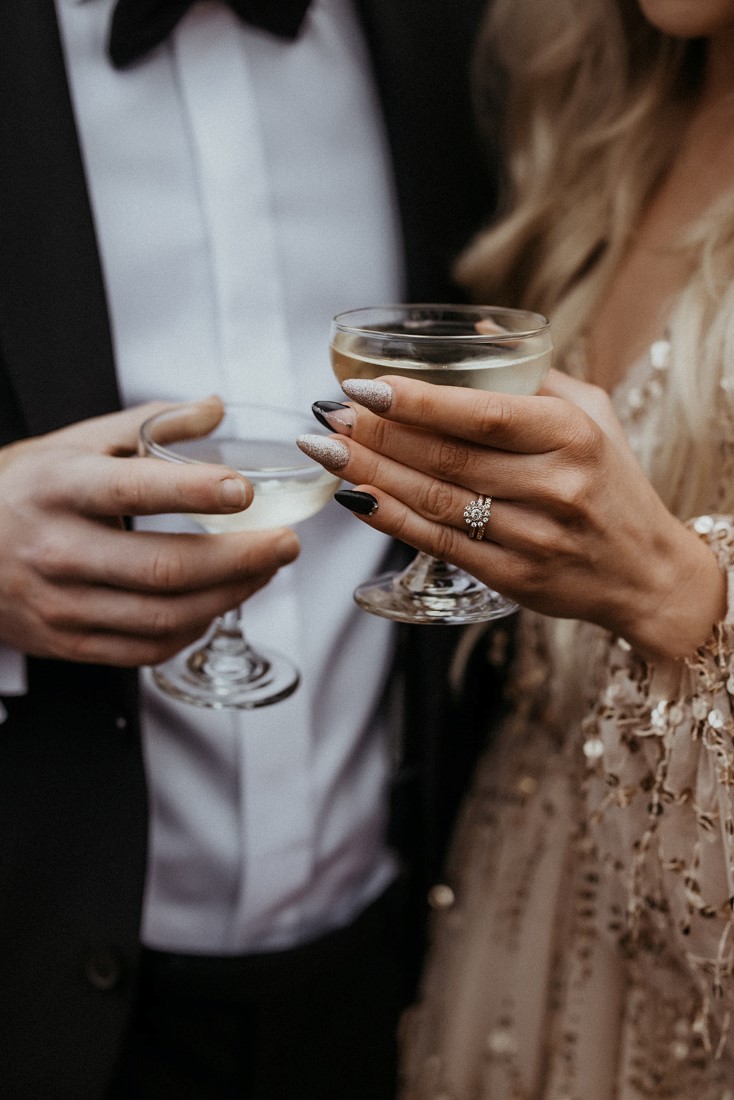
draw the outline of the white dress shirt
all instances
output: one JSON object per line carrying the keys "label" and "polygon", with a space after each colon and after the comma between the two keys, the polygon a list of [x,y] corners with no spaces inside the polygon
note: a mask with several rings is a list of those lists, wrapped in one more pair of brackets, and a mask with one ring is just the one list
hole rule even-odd
{"label": "white dress shirt", "polygon": [[[315,398],[339,398],[326,351],[330,317],[341,309],[402,297],[402,257],[388,154],[365,48],[352,6],[344,0],[314,0],[301,38],[292,44],[244,25],[219,3],[196,3],[167,42],[126,72],[114,71],[104,52],[112,0],[56,0],[100,248],[123,402],[128,406],[151,398],[188,399],[215,392],[228,399],[276,402],[307,410]],[[357,610],[350,595],[355,584],[375,571],[387,546],[382,536],[363,527],[333,502],[300,527],[303,554],[245,606],[245,621],[252,640],[287,652],[302,669],[302,685],[289,700],[254,711],[207,711],[170,701],[144,672],[143,730],[152,819],[142,938],[150,946],[197,952],[234,953],[287,947],[347,922],[387,884],[396,868],[384,841],[389,752],[386,721],[373,718],[391,658],[390,624]],[[6,655],[4,687],[21,672]]]}

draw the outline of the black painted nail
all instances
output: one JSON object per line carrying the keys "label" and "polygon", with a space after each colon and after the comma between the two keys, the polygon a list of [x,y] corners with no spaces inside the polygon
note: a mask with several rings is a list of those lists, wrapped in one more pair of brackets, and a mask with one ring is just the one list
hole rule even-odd
{"label": "black painted nail", "polygon": [[313,414],[320,423],[329,430],[343,433],[350,431],[355,421],[355,412],[348,404],[332,401],[322,401],[315,401],[311,406]]}
{"label": "black painted nail", "polygon": [[354,513],[366,516],[373,516],[378,509],[379,505],[377,499],[372,495],[368,493],[355,490],[339,490],[334,495],[334,499],[340,504],[347,508]]}

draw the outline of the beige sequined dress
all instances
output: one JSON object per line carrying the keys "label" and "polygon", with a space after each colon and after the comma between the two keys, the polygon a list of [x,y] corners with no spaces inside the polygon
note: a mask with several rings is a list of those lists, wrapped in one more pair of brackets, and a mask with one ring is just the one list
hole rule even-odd
{"label": "beige sequined dress", "polygon": [[[525,613],[522,618],[520,656],[513,683],[516,710],[480,765],[456,838],[445,889],[435,891],[434,945],[420,1001],[404,1019],[404,1100],[734,1100],[734,636],[734,586],[730,585],[730,615],[693,661],[647,666],[625,644],[590,624],[560,623]],[[661,340],[614,397],[632,443],[665,372],[667,345]],[[710,542],[731,579],[734,572],[734,530],[731,517],[712,515],[691,520],[699,534]]]}

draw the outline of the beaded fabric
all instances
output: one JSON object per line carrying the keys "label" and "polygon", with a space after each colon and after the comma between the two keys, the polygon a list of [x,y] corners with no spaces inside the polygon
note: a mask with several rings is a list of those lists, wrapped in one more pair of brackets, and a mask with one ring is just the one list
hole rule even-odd
{"label": "beaded fabric", "polygon": [[[734,545],[733,518],[713,515],[694,518],[690,525],[710,544],[730,579],[728,616],[692,660],[647,665],[621,640],[590,624],[555,621],[523,611],[512,687],[513,713],[480,764],[458,828],[445,884],[433,890],[433,946],[419,1001],[403,1020],[404,1100],[734,1100]],[[615,394],[615,405],[634,448],[643,420],[664,386],[670,347],[659,340]],[[725,461],[721,476],[732,476]]]}

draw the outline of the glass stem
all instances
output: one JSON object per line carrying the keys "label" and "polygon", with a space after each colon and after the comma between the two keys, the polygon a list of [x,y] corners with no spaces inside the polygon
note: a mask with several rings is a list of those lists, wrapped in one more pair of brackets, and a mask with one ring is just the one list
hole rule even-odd
{"label": "glass stem", "polygon": [[269,664],[251,648],[244,635],[241,608],[236,608],[228,611],[216,620],[213,629],[203,649],[193,657],[204,673],[212,679],[218,681],[235,681],[251,680],[261,676],[268,670]]}
{"label": "glass stem", "polygon": [[433,557],[426,553],[421,551],[399,576],[397,584],[413,593],[440,594],[452,586],[454,578],[458,571],[456,567]]}
{"label": "glass stem", "polygon": [[240,606],[229,610],[217,619],[215,625],[216,631],[234,638],[238,637],[244,641],[243,626]]}

